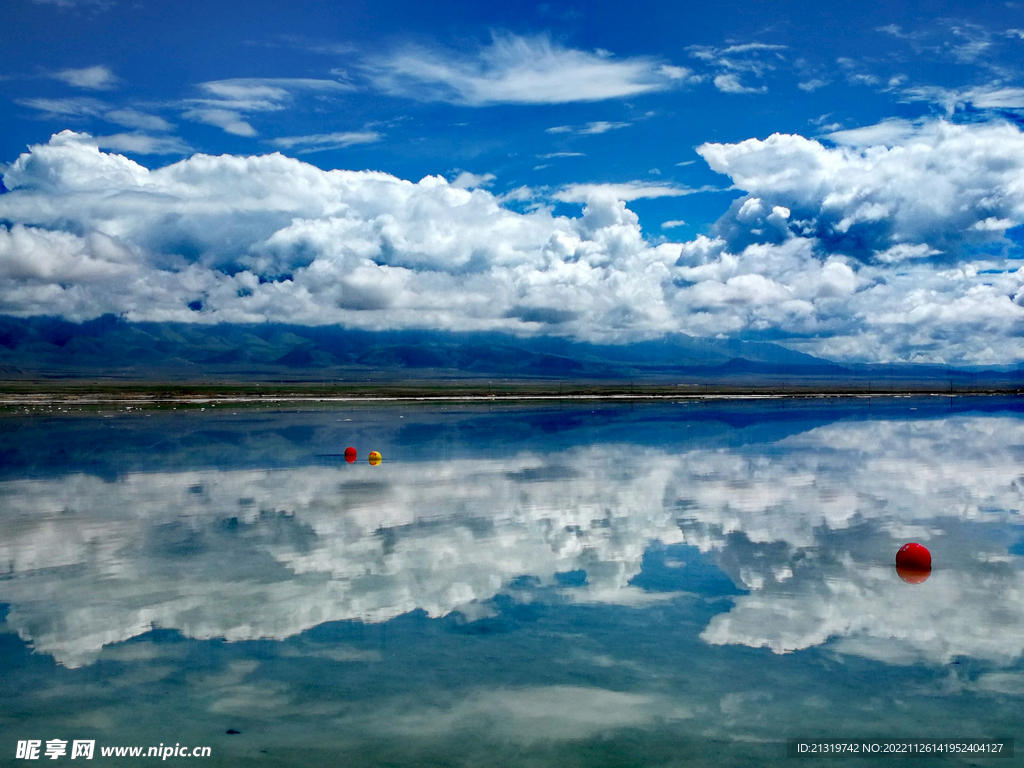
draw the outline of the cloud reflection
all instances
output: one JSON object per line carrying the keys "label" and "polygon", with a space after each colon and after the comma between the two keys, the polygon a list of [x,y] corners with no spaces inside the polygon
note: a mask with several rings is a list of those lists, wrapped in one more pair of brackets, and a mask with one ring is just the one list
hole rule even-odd
{"label": "cloud reflection", "polygon": [[[287,638],[324,622],[349,619],[380,623],[417,609],[435,617],[461,610],[470,620],[488,615],[488,600],[520,591],[524,575],[552,599],[640,606],[671,597],[632,584],[652,543],[696,545],[746,591],[706,626],[701,637],[712,645],[739,644],[786,652],[831,642],[836,651],[898,663],[946,661],[960,654],[1004,662],[1024,652],[1024,570],[1009,549],[1021,536],[1023,422],[1011,416],[953,416],[944,419],[837,422],[764,442],[687,448],[599,442],[582,435],[555,450],[521,450],[511,456],[387,463],[381,467],[307,466],[287,470],[249,469],[133,472],[111,482],[84,474],[0,482],[0,555],[8,573],[0,583],[0,600],[11,605],[5,622],[38,650],[71,667],[93,662],[102,647],[162,627],[199,639]],[[895,550],[911,537],[929,545],[936,567],[929,582],[914,588],[898,580],[891,565]],[[568,586],[557,575],[585,571],[583,583]]]}

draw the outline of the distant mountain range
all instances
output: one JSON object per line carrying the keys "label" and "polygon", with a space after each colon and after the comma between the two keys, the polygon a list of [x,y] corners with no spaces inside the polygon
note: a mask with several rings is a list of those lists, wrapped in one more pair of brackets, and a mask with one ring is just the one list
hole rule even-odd
{"label": "distant mountain range", "polygon": [[0,378],[12,380],[38,378],[111,378],[125,380],[224,380],[359,381],[504,378],[544,380],[734,382],[796,380],[831,381],[949,381],[957,386],[992,381],[1004,387],[1022,379],[1020,370],[967,370],[938,366],[906,365],[840,365],[770,343],[720,339],[699,339],[680,334],[628,345],[600,345],[549,337],[522,338],[501,333],[453,333],[430,331],[358,331],[333,326],[311,327],[270,324],[251,325],[164,323],[133,323],[108,315],[79,324],[48,317],[19,318],[0,316]]}

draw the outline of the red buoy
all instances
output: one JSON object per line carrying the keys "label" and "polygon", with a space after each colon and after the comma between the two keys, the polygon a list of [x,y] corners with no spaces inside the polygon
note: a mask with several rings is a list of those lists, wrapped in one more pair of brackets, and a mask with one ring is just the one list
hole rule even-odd
{"label": "red buoy", "polygon": [[930,575],[932,565],[930,552],[927,548],[917,543],[906,543],[897,553],[895,562],[897,574],[907,583],[918,584],[924,582]]}
{"label": "red buoy", "polygon": [[350,446],[351,447],[347,447],[344,453],[345,459],[348,463],[354,463],[357,458],[357,452],[355,448]]}

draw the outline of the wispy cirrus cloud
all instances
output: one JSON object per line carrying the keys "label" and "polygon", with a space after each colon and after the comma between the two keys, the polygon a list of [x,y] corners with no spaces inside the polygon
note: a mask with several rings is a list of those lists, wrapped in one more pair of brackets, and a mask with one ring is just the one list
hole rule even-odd
{"label": "wispy cirrus cloud", "polygon": [[733,73],[726,73],[715,76],[713,82],[716,88],[723,93],[737,94],[750,93],[762,93],[767,91],[767,87],[763,85],[758,87],[743,85],[738,76]]}
{"label": "wispy cirrus cloud", "polygon": [[143,130],[166,131],[172,130],[174,126],[162,117],[129,108],[119,108],[107,112],[102,116],[106,120],[130,128]]}
{"label": "wispy cirrus cloud", "polygon": [[175,126],[160,116],[127,107],[113,108],[106,102],[90,97],[73,97],[69,98],[34,98],[18,100],[18,105],[37,110],[39,118],[53,120],[76,120],[93,118],[135,130],[164,132],[173,130]]}
{"label": "wispy cirrus cloud", "polygon": [[111,90],[117,87],[119,80],[106,65],[96,65],[90,67],[75,69],[65,69],[49,73],[49,76],[75,87],[90,90]]}
{"label": "wispy cirrus cloud", "polygon": [[546,133],[558,134],[593,135],[602,134],[610,131],[628,127],[633,124],[631,122],[617,121],[594,121],[581,125],[565,125],[555,126],[545,129]]}
{"label": "wispy cirrus cloud", "polygon": [[121,133],[105,136],[99,136],[95,139],[98,147],[115,151],[143,155],[184,155],[193,151],[191,147],[179,137],[173,136],[153,136],[138,131],[129,133]]}
{"label": "wispy cirrus cloud", "polygon": [[46,119],[61,118],[78,118],[99,116],[108,107],[105,103],[96,99],[84,97],[74,97],[70,98],[35,98],[21,99],[16,101],[18,105],[30,108],[39,112],[39,117]]}
{"label": "wispy cirrus cloud", "polygon": [[787,49],[786,45],[755,42],[728,45],[723,47],[704,45],[691,45],[687,49],[691,57],[703,62],[717,72],[713,77],[713,84],[721,92],[733,94],[766,92],[768,88],[764,85],[754,86],[744,83],[742,77],[763,79],[767,72],[776,68],[783,59],[781,52]]}
{"label": "wispy cirrus cloud", "polygon": [[938,86],[920,86],[908,87],[901,91],[901,99],[904,103],[921,102],[931,103],[943,108],[947,115],[952,115],[960,108],[967,105],[979,110],[1011,110],[1024,109],[1024,88],[1004,85],[998,81],[985,85],[957,88]]}
{"label": "wispy cirrus cloud", "polygon": [[377,131],[352,131],[276,138],[272,140],[273,144],[284,149],[293,149],[300,154],[304,154],[345,148],[353,145],[373,143],[379,141],[383,136]]}
{"label": "wispy cirrus cloud", "polygon": [[809,80],[799,82],[797,87],[801,90],[809,93],[827,85],[829,81],[819,78],[812,78]]}
{"label": "wispy cirrus cloud", "polygon": [[554,194],[553,198],[562,202],[585,202],[595,199],[611,199],[627,202],[639,199],[686,196],[701,191],[711,191],[707,188],[699,190],[667,184],[655,184],[639,181],[630,181],[622,183],[584,183],[568,185]]}
{"label": "wispy cirrus cloud", "polygon": [[301,78],[235,78],[201,83],[199,87],[204,96],[185,101],[187,108],[182,115],[185,119],[218,127],[230,134],[249,137],[256,136],[258,131],[246,120],[248,113],[278,111],[284,109],[299,95],[313,93],[324,95],[344,93],[354,90],[354,85],[336,80]]}
{"label": "wispy cirrus cloud", "polygon": [[495,34],[490,44],[471,54],[436,48],[408,47],[387,55],[370,58],[363,63],[364,70],[377,88],[391,94],[426,101],[439,101],[477,107],[498,104],[556,104],[624,98],[662,90],[698,79],[688,68],[671,65],[655,57],[617,58],[607,51],[588,51],[566,47],[545,36],[526,37],[509,34]]}
{"label": "wispy cirrus cloud", "polygon": [[116,4],[115,0],[31,0],[38,5],[49,5],[64,9],[71,9],[78,8],[89,9],[98,12],[108,10]]}

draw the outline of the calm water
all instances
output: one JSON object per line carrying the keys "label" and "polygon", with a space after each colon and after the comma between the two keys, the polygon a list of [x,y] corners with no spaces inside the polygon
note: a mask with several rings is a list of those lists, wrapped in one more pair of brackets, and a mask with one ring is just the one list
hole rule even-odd
{"label": "calm water", "polygon": [[[816,764],[784,758],[786,737],[1024,737],[1024,405],[1006,400],[960,398],[833,403],[779,402],[588,407],[338,407],[313,410],[207,409],[0,416],[0,763],[37,764],[14,759],[17,740],[96,740],[96,765],[101,745],[210,745],[213,757],[172,764],[553,766]],[[905,584],[893,570],[894,554],[906,540],[929,546],[936,568],[923,584]],[[942,760],[939,765],[1022,765],[1016,760]],[[360,451],[355,465],[340,456],[349,444]],[[384,454],[379,467],[365,462],[370,449]]]}

